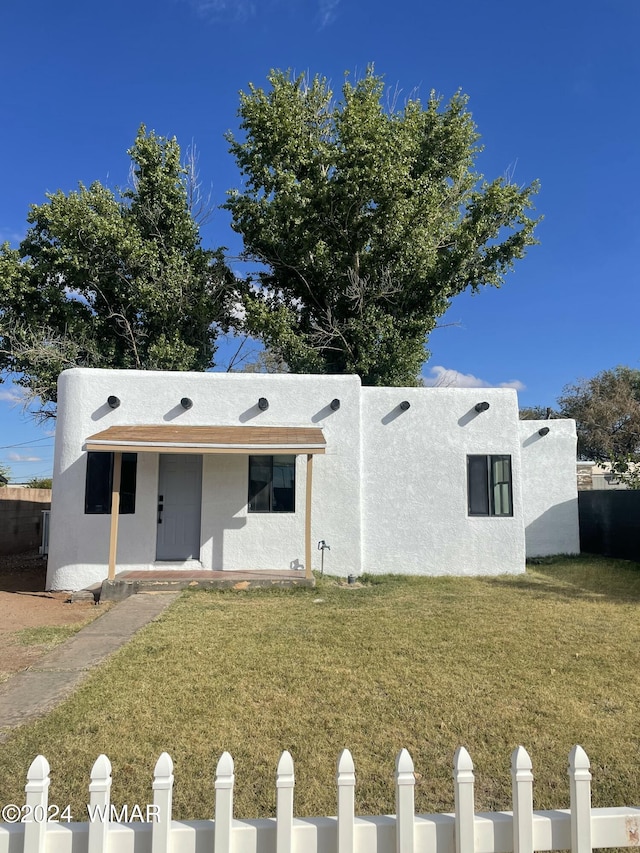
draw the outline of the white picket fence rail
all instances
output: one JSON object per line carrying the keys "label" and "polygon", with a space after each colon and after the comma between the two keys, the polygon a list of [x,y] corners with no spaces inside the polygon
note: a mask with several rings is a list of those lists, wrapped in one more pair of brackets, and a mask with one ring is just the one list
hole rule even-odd
{"label": "white picket fence rail", "polygon": [[578,745],[569,754],[570,809],[534,812],[532,763],[523,746],[513,751],[511,763],[513,811],[475,813],[473,764],[466,748],[456,750],[453,771],[455,803],[454,814],[414,814],[414,766],[410,755],[404,748],[397,756],[395,768],[396,815],[355,817],[355,767],[349,750],[342,751],[337,766],[337,817],[294,818],[294,764],[289,752],[282,753],[276,772],[277,803],[275,819],[237,820],[233,819],[234,762],[226,751],[218,762],[215,778],[215,820],[172,821],[173,762],[167,753],[162,753],[155,766],[150,816],[138,814],[129,822],[121,821],[127,809],[110,804],[111,764],[102,754],[92,768],[87,809],[94,818],[85,822],[57,822],[43,818],[57,816],[48,798],[49,764],[43,756],[36,757],[28,771],[25,804],[3,805],[5,823],[0,823],[0,853],[242,853],[424,853],[528,853],[551,850],[570,850],[574,853],[589,853],[594,848],[640,846],[640,807],[591,808],[591,768],[585,751]]}

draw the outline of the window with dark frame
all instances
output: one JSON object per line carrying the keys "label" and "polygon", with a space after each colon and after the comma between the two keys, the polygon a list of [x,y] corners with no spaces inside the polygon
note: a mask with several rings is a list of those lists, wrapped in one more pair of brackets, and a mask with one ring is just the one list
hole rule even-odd
{"label": "window with dark frame", "polygon": [[[85,514],[111,514],[113,479],[114,453],[89,451],[87,455],[87,462],[85,492]],[[137,468],[137,453],[123,453],[122,459],[119,514],[135,514],[135,507]]]}
{"label": "window with dark frame", "polygon": [[468,503],[468,515],[473,516],[496,517],[511,517],[513,513],[511,455],[469,455],[467,459]]}
{"label": "window with dark frame", "polygon": [[258,513],[271,513],[280,512],[291,513],[295,512],[295,456],[287,455],[249,455],[249,474],[248,511]]}

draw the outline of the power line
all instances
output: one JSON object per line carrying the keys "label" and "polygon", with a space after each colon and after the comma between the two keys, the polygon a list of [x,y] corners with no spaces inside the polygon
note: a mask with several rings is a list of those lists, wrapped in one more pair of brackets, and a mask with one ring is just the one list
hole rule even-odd
{"label": "power line", "polygon": [[[7,449],[17,447],[30,445],[35,444],[42,441],[47,441],[51,439],[51,436],[48,436],[29,441],[13,444],[8,445],[0,446],[0,449]],[[53,446],[53,442],[49,445],[43,445],[46,446]]]}
{"label": "power line", "polygon": [[34,465],[38,463],[46,464],[48,460],[40,457],[36,458],[30,458],[14,460],[9,459],[2,464],[12,467],[12,466],[22,464],[22,465],[29,464]]}
{"label": "power line", "polygon": [[10,479],[8,485],[25,485],[29,481],[33,479],[48,478],[46,479],[52,478],[52,473],[51,469],[47,469],[33,474],[28,475],[23,474],[22,476],[18,475],[21,478],[18,480],[14,479]]}

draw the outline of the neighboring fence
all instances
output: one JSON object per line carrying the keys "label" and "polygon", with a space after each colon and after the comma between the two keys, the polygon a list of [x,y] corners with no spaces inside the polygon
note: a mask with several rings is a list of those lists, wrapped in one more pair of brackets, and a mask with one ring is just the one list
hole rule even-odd
{"label": "neighboring fence", "polygon": [[640,562],[640,490],[609,490],[605,491],[578,491],[578,497],[581,551],[591,553],[632,560]]}
{"label": "neighboring fence", "polygon": [[0,488],[0,555],[15,554],[37,549],[41,544],[42,510],[50,508],[51,502],[51,489],[31,489],[7,486]]}
{"label": "neighboring fence", "polygon": [[49,508],[45,510],[42,510],[41,527],[41,544],[39,550],[40,554],[44,557],[48,556],[49,550],[50,517],[51,512]]}
{"label": "neighboring fence", "polygon": [[512,755],[513,812],[474,813],[474,778],[472,760],[464,747],[455,751],[454,774],[455,814],[414,814],[414,765],[408,752],[404,749],[397,755],[395,775],[396,815],[354,817],[355,767],[348,749],[340,754],[337,771],[337,817],[294,819],[294,766],[290,753],[283,752],[276,773],[277,802],[275,819],[233,820],[234,762],[226,751],[218,762],[215,779],[215,820],[172,821],[173,764],[169,754],[163,753],[155,766],[152,803],[147,806],[115,806],[110,802],[111,766],[107,756],[101,755],[93,766],[89,788],[89,822],[68,823],[47,821],[69,819],[48,802],[49,764],[43,756],[36,757],[27,773],[26,804],[4,806],[2,818],[13,822],[0,824],[0,853],[171,853],[210,851],[217,853],[287,853],[298,851],[317,853],[404,853],[531,853],[543,850],[570,850],[574,853],[591,853],[592,848],[639,846],[640,842],[640,807],[591,808],[591,777],[588,756],[579,745],[569,755],[570,809],[534,812],[532,763],[524,747],[518,747]]}

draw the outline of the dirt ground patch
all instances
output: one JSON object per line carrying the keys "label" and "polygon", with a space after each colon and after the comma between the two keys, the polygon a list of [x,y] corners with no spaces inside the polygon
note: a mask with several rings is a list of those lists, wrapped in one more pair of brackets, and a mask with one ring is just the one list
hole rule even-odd
{"label": "dirt ground patch", "polygon": [[2,650],[0,654],[0,683],[11,674],[31,666],[51,649],[55,636],[42,643],[32,641],[26,646],[19,635],[24,629],[55,628],[62,626],[81,626],[104,612],[103,606],[98,607],[90,602],[68,603],[69,593],[45,591],[46,562],[36,553],[0,556],[0,643]]}

